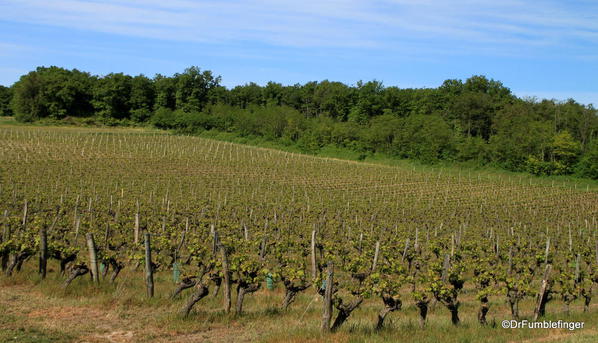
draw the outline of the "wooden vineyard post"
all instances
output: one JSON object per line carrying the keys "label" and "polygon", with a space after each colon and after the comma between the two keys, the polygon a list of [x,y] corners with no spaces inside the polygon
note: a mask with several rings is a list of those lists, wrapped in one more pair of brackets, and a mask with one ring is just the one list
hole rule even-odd
{"label": "wooden vineyard post", "polygon": [[578,253],[576,256],[575,268],[574,281],[575,285],[576,285],[581,281],[580,278],[580,263],[581,255]]}
{"label": "wooden vineyard post", "polygon": [[10,227],[8,224],[8,210],[5,210],[3,216],[3,226],[2,241],[4,242],[9,240],[10,238]]}
{"label": "wooden vineyard post", "polygon": [[442,275],[441,277],[443,282],[446,282],[448,279],[448,274],[450,267],[450,256],[449,254],[445,254],[444,263],[443,261]]}
{"label": "wooden vineyard post", "polygon": [[260,244],[260,248],[259,257],[262,262],[265,257],[267,245],[267,238],[268,238],[266,234],[265,233]]}
{"label": "wooden vineyard post", "polygon": [[508,264],[507,274],[510,275],[512,274],[513,264],[513,247],[511,244],[509,247]]}
{"label": "wooden vineyard post", "polygon": [[547,264],[546,267],[541,285],[540,291],[539,291],[534,312],[533,320],[537,322],[538,318],[544,316],[545,312],[545,307],[548,300],[547,298],[549,289],[549,279],[552,268],[552,264]]}
{"label": "wooden vineyard post", "polygon": [[496,258],[500,258],[500,249],[499,240],[498,231],[495,238],[495,249],[494,247]]}
{"label": "wooden vineyard post", "polygon": [[212,223],[212,225],[210,225],[210,233],[213,238],[212,243],[212,251],[215,255],[218,249],[219,241],[217,232],[215,231],[215,227]]}
{"label": "wooden vineyard post", "polygon": [[545,264],[548,264],[548,260],[550,248],[550,237],[548,237],[546,243],[545,249],[545,253],[544,260]]}
{"label": "wooden vineyard post", "polygon": [[312,232],[311,239],[311,259],[312,275],[312,279],[316,280],[317,274],[316,253],[316,232],[315,228]]}
{"label": "wooden vineyard post", "polygon": [[569,226],[568,235],[568,241],[569,251],[571,252],[573,247],[573,243],[572,238],[571,229]]}
{"label": "wooden vineyard post", "polygon": [[136,204],[137,206],[135,217],[134,236],[134,244],[137,245],[139,241],[140,220],[139,213],[139,202],[138,200]]}
{"label": "wooden vineyard post", "polygon": [[93,235],[92,233],[87,233],[86,237],[89,254],[90,266],[91,270],[92,280],[96,283],[100,282],[99,281],[99,273],[96,248],[94,240]]}
{"label": "wooden vineyard post", "polygon": [[150,233],[146,232],[144,235],[145,249],[145,265],[147,296],[151,299],[154,295],[153,268],[152,266],[151,255],[151,250]]}
{"label": "wooden vineyard post", "polygon": [[81,221],[79,216],[77,216],[75,220],[75,235],[74,242],[75,240],[75,245],[78,246],[78,240],[80,228],[80,225]]}
{"label": "wooden vineyard post", "polygon": [[29,201],[25,200],[24,204],[22,222],[22,230],[24,231],[26,227],[28,216],[28,202]]}
{"label": "wooden vineyard post", "polygon": [[363,236],[363,232],[361,232],[359,238],[358,250],[360,254],[362,251],[362,246]]}
{"label": "wooden vineyard post", "polygon": [[80,198],[80,195],[77,195],[77,197],[75,203],[73,214],[73,223],[74,225],[78,217],[78,210]]}
{"label": "wooden vineyard post", "polygon": [[108,243],[110,235],[110,225],[107,221],[104,236],[104,245],[103,245],[105,249],[108,249]]}
{"label": "wooden vineyard post", "polygon": [[174,255],[174,263],[177,263],[177,258],[178,260],[180,250],[181,250],[184,245],[187,233],[188,233],[189,227],[189,220],[187,217],[185,220],[185,229],[182,234],[181,237],[181,239],[175,250]]}
{"label": "wooden vineyard post", "polygon": [[455,248],[455,237],[454,233],[452,234],[451,235],[451,250],[450,255],[451,257],[454,256]]}
{"label": "wooden vineyard post", "polygon": [[181,235],[181,239],[177,247],[174,252],[173,257],[173,266],[172,264],[173,272],[173,280],[176,284],[177,283],[179,282],[180,274],[180,264],[178,263],[179,253],[183,246],[185,242],[186,236],[188,232],[189,228],[189,220],[187,217],[185,220],[185,229]]}
{"label": "wooden vineyard post", "polygon": [[376,268],[378,260],[380,247],[380,241],[377,241],[375,245],[375,251],[372,266],[371,270],[373,273]]}
{"label": "wooden vineyard post", "polygon": [[328,261],[327,269],[327,273],[326,284],[323,303],[323,310],[322,325],[321,330],[325,333],[330,332],[331,328],[330,326],[332,315],[332,303],[333,281],[333,263]]}
{"label": "wooden vineyard post", "polygon": [[404,250],[403,251],[402,255],[401,262],[403,262],[406,256],[408,248],[409,248],[410,242],[409,238],[407,238],[405,242]]}
{"label": "wooden vineyard post", "polygon": [[231,277],[229,268],[228,255],[225,246],[218,241],[219,248],[221,255],[222,260],[223,276],[224,287],[223,292],[224,300],[223,298],[224,304],[224,309],[225,313],[229,313],[231,306]]}
{"label": "wooden vineyard post", "polygon": [[243,232],[245,241],[249,241],[249,234],[248,230],[247,225],[243,225]]}
{"label": "wooden vineyard post", "polygon": [[48,249],[47,242],[47,228],[43,225],[40,231],[40,251],[39,268],[39,272],[42,279],[42,280],[46,278],[47,268]]}
{"label": "wooden vineyard post", "polygon": [[[3,225],[2,242],[5,242],[9,240],[11,235],[10,228],[8,224],[8,210],[4,211],[3,221]],[[1,259],[0,262],[0,266],[2,270],[2,271],[6,271],[6,269],[8,265],[9,258],[9,254],[4,254]]]}

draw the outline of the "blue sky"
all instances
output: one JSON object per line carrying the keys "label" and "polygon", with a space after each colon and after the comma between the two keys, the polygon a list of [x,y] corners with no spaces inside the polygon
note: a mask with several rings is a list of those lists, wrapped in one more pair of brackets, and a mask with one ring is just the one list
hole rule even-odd
{"label": "blue sky", "polygon": [[185,0],[0,0],[0,84],[11,85],[21,75],[41,65],[76,68],[100,75],[112,72],[153,75],[157,73],[170,75],[194,64],[222,76],[224,86],[232,86],[252,81],[262,84],[270,80],[285,84],[328,79],[353,84],[358,80],[380,79],[386,86],[413,87],[436,87],[449,78],[465,79],[473,74],[482,74],[501,81],[517,95],[560,99],[573,98],[582,103],[598,105],[598,0],[561,1],[549,0],[524,1],[512,0],[410,0],[352,1],[300,0],[195,1]]}

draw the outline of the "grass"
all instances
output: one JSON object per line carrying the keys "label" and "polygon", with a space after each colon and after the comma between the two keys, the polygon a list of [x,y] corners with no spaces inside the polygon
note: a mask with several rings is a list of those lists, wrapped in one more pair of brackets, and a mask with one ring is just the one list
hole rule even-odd
{"label": "grass", "polygon": [[37,343],[54,343],[71,342],[73,341],[73,337],[63,332],[41,328],[35,325],[29,324],[24,316],[13,315],[11,314],[3,313],[0,317],[0,342]]}
{"label": "grass", "polygon": [[[503,329],[499,323],[504,319],[511,319],[503,296],[492,297],[488,326],[480,326],[476,319],[476,305],[472,292],[464,292],[461,313],[462,324],[458,327],[451,325],[448,311],[438,303],[430,312],[426,329],[419,328],[416,309],[409,298],[404,299],[403,310],[390,314],[384,330],[376,331],[373,325],[382,303],[377,299],[368,299],[336,334],[324,334],[320,333],[321,302],[311,289],[302,294],[286,313],[278,308],[284,294],[280,286],[271,291],[263,289],[245,298],[245,315],[225,314],[221,309],[221,295],[214,297],[210,295],[199,302],[190,316],[184,319],[179,312],[190,291],[177,299],[168,299],[174,285],[168,272],[159,272],[156,279],[156,296],[150,300],[145,296],[142,271],[124,271],[115,286],[103,281],[99,286],[93,284],[87,275],[78,279],[66,290],[62,289],[62,279],[53,271],[44,282],[35,274],[33,263],[28,263],[25,270],[11,278],[0,277],[0,306],[5,312],[0,318],[0,342],[71,342],[86,340],[101,342],[113,340],[119,342],[191,342],[195,341],[222,342],[393,342],[402,341],[431,342],[477,342],[482,338],[487,342],[524,342],[563,341],[572,343],[593,342],[597,334],[598,306],[593,306],[590,313],[582,313],[581,301],[576,301],[569,316],[562,312],[562,306],[557,300],[549,304],[546,320],[584,321],[586,326],[581,330]],[[530,319],[534,299],[526,299],[521,306],[523,318]],[[52,271],[57,267],[51,262]]]}

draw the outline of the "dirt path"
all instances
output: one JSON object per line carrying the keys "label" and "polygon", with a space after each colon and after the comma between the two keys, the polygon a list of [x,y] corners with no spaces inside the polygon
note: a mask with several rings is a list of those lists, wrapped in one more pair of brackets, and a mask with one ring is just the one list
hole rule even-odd
{"label": "dirt path", "polygon": [[25,328],[34,328],[42,333],[46,331],[64,334],[64,341],[68,341],[84,343],[119,343],[142,342],[247,342],[255,341],[256,333],[241,327],[211,327],[201,324],[197,325],[197,329],[190,332],[188,327],[180,330],[169,328],[155,319],[155,314],[150,308],[134,307],[127,309],[86,304],[84,300],[58,298],[45,295],[34,288],[20,286],[0,286],[0,315],[8,315],[17,319],[11,324],[0,325],[0,329],[6,329],[10,326],[19,326],[18,330]]}

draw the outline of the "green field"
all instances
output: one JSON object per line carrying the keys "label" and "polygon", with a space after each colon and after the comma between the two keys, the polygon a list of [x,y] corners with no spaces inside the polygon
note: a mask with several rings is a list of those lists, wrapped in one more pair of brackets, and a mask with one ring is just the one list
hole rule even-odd
{"label": "green field", "polygon": [[[354,342],[472,342],[549,341],[592,342],[597,335],[598,310],[591,298],[598,285],[598,193],[594,185],[502,173],[360,162],[311,156],[196,137],[180,136],[144,129],[122,129],[18,126],[5,122],[0,125],[0,212],[2,223],[0,250],[4,272],[0,279],[0,341],[65,342],[169,342],[236,341],[293,342],[322,341]],[[552,268],[548,278],[546,313],[542,320],[584,321],[584,330],[502,329],[501,321],[513,317],[508,300],[518,301],[520,318],[531,319],[546,267]],[[351,316],[332,333],[321,329],[325,298],[318,293],[332,264],[334,282],[332,289],[332,323],[344,309]],[[98,259],[106,271],[93,283],[88,272],[64,288],[64,279],[78,268],[92,268],[86,243],[88,233],[94,236]],[[144,232],[150,232],[155,296],[146,296]],[[173,299],[169,298],[176,287],[173,268],[194,285]],[[186,317],[180,312],[192,294],[208,289]],[[381,328],[376,328],[378,314],[389,305],[382,298],[403,304],[389,311]],[[39,255],[49,257],[46,279],[38,273]],[[298,289],[295,300],[285,309],[280,306],[290,290]],[[480,306],[489,306],[485,326],[478,322]],[[224,299],[229,274],[232,302],[229,308]],[[459,324],[452,325],[450,307],[458,309]],[[429,310],[424,326],[420,327],[420,307]],[[47,253],[39,242],[46,231]],[[122,268],[111,283],[111,273]],[[270,290],[266,278],[274,282]]]}

